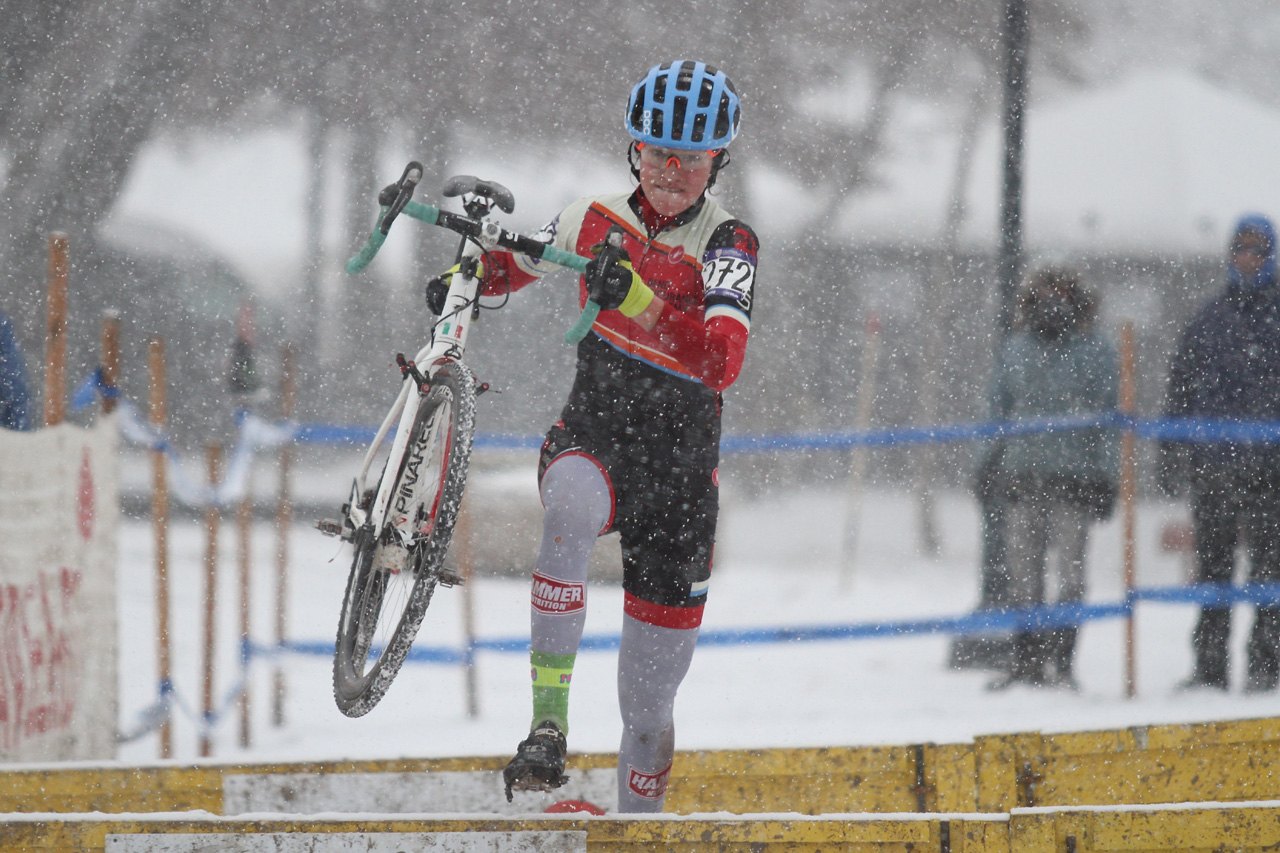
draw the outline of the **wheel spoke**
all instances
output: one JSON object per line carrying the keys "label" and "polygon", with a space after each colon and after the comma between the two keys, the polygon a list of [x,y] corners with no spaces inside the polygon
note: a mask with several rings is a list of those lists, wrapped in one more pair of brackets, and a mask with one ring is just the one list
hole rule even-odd
{"label": "wheel spoke", "polygon": [[349,716],[362,716],[378,703],[405,658],[432,596],[453,528],[465,483],[474,427],[474,378],[464,366],[456,362],[438,370],[428,397],[422,402],[405,459],[384,468],[383,476],[396,476],[391,493],[408,498],[398,512],[409,512],[415,536],[407,552],[400,543],[400,534],[389,526],[378,533],[366,526],[355,538],[356,551],[339,626],[334,665],[334,695],[340,709]]}

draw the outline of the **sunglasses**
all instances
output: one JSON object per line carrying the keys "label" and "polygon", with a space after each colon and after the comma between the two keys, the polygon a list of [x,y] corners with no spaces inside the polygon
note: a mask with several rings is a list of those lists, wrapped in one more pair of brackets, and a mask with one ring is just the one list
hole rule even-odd
{"label": "sunglasses", "polygon": [[719,152],[714,150],[700,151],[679,150],[659,147],[637,142],[636,145],[641,163],[651,167],[664,168],[681,168],[687,170],[699,169],[711,163],[714,158]]}

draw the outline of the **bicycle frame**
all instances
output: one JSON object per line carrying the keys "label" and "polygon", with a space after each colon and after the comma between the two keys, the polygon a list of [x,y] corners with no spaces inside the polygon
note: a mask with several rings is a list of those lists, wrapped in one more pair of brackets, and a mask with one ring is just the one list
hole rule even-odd
{"label": "bicycle frame", "polygon": [[[397,463],[405,455],[412,426],[425,392],[410,377],[406,377],[399,394],[382,422],[354,480],[348,512],[354,529],[371,522],[376,529],[381,529],[391,505],[392,478],[382,478],[375,498],[367,511],[361,509],[362,499],[369,489],[369,479],[380,445],[385,441],[393,423],[397,425],[387,464]],[[425,376],[429,381],[445,362],[462,360],[473,322],[473,310],[479,294],[480,282],[478,278],[459,273],[452,276],[444,309],[434,324],[431,341],[418,352],[412,361],[417,365],[425,365]],[[408,546],[415,531],[394,524],[403,545]]]}
{"label": "bicycle frame", "polygon": [[[379,192],[379,221],[360,252],[348,261],[347,272],[357,273],[374,258],[399,213],[453,230],[463,237],[443,300],[432,328],[430,341],[409,361],[400,353],[396,358],[402,373],[402,385],[366,453],[339,521],[319,521],[319,530],[351,542],[354,548],[340,615],[334,655],[334,697],[339,709],[351,718],[365,714],[379,702],[404,661],[437,586],[454,586],[464,581],[444,564],[464,493],[474,437],[477,395],[485,389],[463,361],[471,329],[479,314],[482,285],[476,255],[498,247],[582,270],[589,260],[548,244],[504,230],[488,217],[495,207],[511,214],[515,201],[505,186],[466,175],[449,178],[443,189],[444,196],[461,196],[466,217],[412,202],[410,196],[423,175],[422,165],[411,161],[398,181]],[[596,314],[589,310],[578,320],[584,336]],[[427,286],[429,294],[435,295],[439,280]]]}
{"label": "bicycle frame", "polygon": [[[452,275],[443,310],[433,326],[431,341],[416,354],[412,363],[422,369],[427,387],[420,387],[408,374],[398,396],[382,422],[353,481],[351,495],[345,511],[352,533],[367,524],[381,531],[394,501],[392,480],[373,470],[381,447],[395,427],[386,467],[397,466],[408,451],[409,436],[431,379],[445,362],[461,362],[477,311],[481,280],[461,271]],[[359,252],[347,261],[346,271],[353,275],[363,270],[379,251],[396,216],[401,213],[414,219],[455,231],[464,237],[458,260],[501,247],[583,272],[590,259],[503,229],[487,215],[495,204],[510,213],[512,202],[506,190],[505,205],[496,194],[486,195],[496,186],[470,178],[445,193],[451,195],[477,193],[463,203],[471,217],[454,214],[409,198],[421,175],[421,165],[411,161],[399,183],[385,190],[379,199],[381,208],[378,223]],[[586,335],[597,315],[600,307],[589,299],[575,325],[564,335],[567,342],[576,343]],[[415,533],[407,519],[393,526],[403,546],[410,546]],[[372,479],[378,480],[378,490],[370,502],[367,497]]]}

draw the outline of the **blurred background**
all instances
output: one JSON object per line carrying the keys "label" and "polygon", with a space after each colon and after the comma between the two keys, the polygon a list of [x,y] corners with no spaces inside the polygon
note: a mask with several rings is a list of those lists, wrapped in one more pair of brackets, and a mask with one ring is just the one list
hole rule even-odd
{"label": "blurred background", "polygon": [[[874,383],[874,427],[982,420],[998,325],[1003,74],[1002,22],[1007,0],[795,0],[791,3],[523,0],[377,2],[363,0],[6,0],[0,30],[0,304],[13,315],[39,388],[47,232],[60,229],[71,236],[72,377],[96,366],[101,311],[122,311],[125,395],[145,402],[147,340],[166,339],[174,437],[194,448],[228,431],[233,403],[227,380],[238,315],[250,308],[262,414],[277,415],[280,351],[287,342],[300,354],[298,419],[340,424],[375,424],[396,390],[395,352],[417,350],[428,331],[422,284],[451,263],[452,241],[446,233],[402,221],[370,273],[350,280],[340,266],[372,227],[375,193],[414,158],[428,166],[419,197],[434,202],[447,175],[470,172],[509,185],[518,203],[505,225],[533,231],[578,195],[630,188],[622,116],[629,87],[655,62],[696,57],[727,70],[744,100],[743,131],[716,189],[720,202],[757,228],[762,248],[750,355],[725,409],[726,434],[851,429],[861,386]],[[1168,357],[1183,321],[1220,283],[1228,232],[1241,212],[1280,214],[1280,6],[1269,0],[1030,0],[1023,209],[1025,269],[1047,262],[1076,264],[1101,298],[1101,319],[1113,339],[1122,320],[1136,323],[1140,413],[1159,411]],[[574,278],[560,272],[487,315],[467,359],[501,393],[484,397],[482,431],[539,434],[560,408],[574,364],[560,334],[577,312]],[[960,443],[932,451],[880,450],[871,461],[872,480],[929,488],[966,482],[974,447]],[[746,489],[845,474],[844,465],[821,453],[752,460],[738,481]],[[875,316],[883,328],[876,375],[864,375],[867,322]]]}

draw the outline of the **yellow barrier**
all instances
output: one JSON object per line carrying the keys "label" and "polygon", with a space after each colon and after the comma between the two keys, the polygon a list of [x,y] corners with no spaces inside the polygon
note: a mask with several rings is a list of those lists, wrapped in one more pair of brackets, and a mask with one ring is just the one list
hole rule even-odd
{"label": "yellow barrier", "polygon": [[[972,744],[680,752],[675,758],[666,811],[684,814],[705,812],[829,814],[840,813],[1006,813],[1018,807],[1197,802],[1265,801],[1280,798],[1280,718],[1044,735],[1032,733],[978,737]],[[425,760],[318,762],[296,764],[62,768],[55,766],[0,772],[0,812],[162,812],[198,809],[212,813],[372,811],[332,793],[338,774],[383,774],[360,782],[380,811],[448,813],[504,812],[498,779],[503,757]],[[608,796],[581,792],[611,781],[615,757],[609,754],[570,755],[569,776],[580,793],[566,791],[564,798]],[[408,799],[400,806],[376,799],[374,781],[396,790],[423,791],[429,784],[450,797]],[[537,812],[538,805],[527,799],[515,805]],[[419,778],[394,778],[398,774],[421,774]]]}
{"label": "yellow barrier", "polygon": [[972,748],[967,744],[945,745],[926,744],[901,747],[861,747],[753,750],[722,750],[679,754],[674,762],[666,811],[678,813],[721,811],[744,814],[786,810],[811,815],[858,812],[975,812],[974,763]]}
{"label": "yellow barrier", "polygon": [[462,849],[554,849],[558,851],[818,851],[822,850],[966,853],[1199,853],[1228,850],[1249,853],[1280,848],[1280,802],[1256,803],[1014,810],[1011,815],[945,815],[731,816],[706,814],[652,818],[557,816],[510,818],[433,818],[375,815],[337,819],[264,818],[251,820],[199,815],[0,815],[0,850],[105,851],[109,842],[113,853],[144,853],[182,849],[233,849],[247,853],[285,849],[372,849],[375,842],[398,849],[427,849],[436,845]]}
{"label": "yellow barrier", "polygon": [[544,818],[498,819],[420,819],[371,815],[358,819],[266,819],[252,820],[174,815],[119,817],[98,815],[9,817],[0,815],[0,849],[104,851],[110,837],[113,853],[136,853],[177,849],[173,843],[182,842],[182,849],[233,849],[247,853],[280,849],[284,842],[292,849],[309,849],[321,842],[329,846],[360,841],[362,848],[382,834],[394,834],[397,848],[424,849],[449,842],[473,845],[470,849],[508,849],[523,841],[525,849],[554,849],[558,851],[810,851],[823,850],[964,853],[1010,853],[1005,816],[948,818],[939,816],[737,817],[702,815],[663,819],[549,816]]}
{"label": "yellow barrier", "polygon": [[1015,810],[1009,819],[1009,844],[1011,853],[1175,853],[1179,851],[1230,851],[1242,853],[1277,849],[1280,845],[1280,802],[1127,807],[1123,806],[1073,810]]}
{"label": "yellow barrier", "polygon": [[[675,758],[666,810],[673,813],[724,812],[743,814],[782,812],[812,815],[838,813],[975,812],[972,749],[967,745],[925,745],[904,747],[788,749],[682,752]],[[490,790],[446,810],[484,812],[499,804],[498,776],[506,758],[478,758],[246,765],[214,765],[125,768],[119,766],[27,769],[0,773],[0,812],[159,812],[199,810],[226,815],[234,810],[283,811],[286,806],[264,805],[258,800],[239,810],[226,801],[227,788],[246,778],[279,777],[278,789],[340,774],[465,774],[491,777]],[[572,781],[589,771],[611,771],[617,758],[610,754],[570,755],[569,770]],[[340,811],[341,806],[319,803],[315,811]],[[420,781],[402,780],[401,785],[421,785]]]}
{"label": "yellow barrier", "polygon": [[973,746],[977,773],[977,811],[1004,812],[1016,807],[1127,803],[1138,804],[1220,801],[1255,801],[1280,799],[1280,717],[1212,723],[1150,726],[1107,731],[1043,735],[1035,733],[977,738]]}
{"label": "yellow barrier", "polygon": [[[501,757],[465,758],[343,761],[237,765],[165,765],[136,767],[79,765],[65,768],[50,764],[35,768],[0,771],[0,812],[165,812],[197,810],[224,814],[224,781],[232,776],[297,775],[330,776],[334,774],[480,772],[498,774],[506,761]],[[613,767],[615,759],[607,755],[581,757],[574,762],[578,769]]]}

